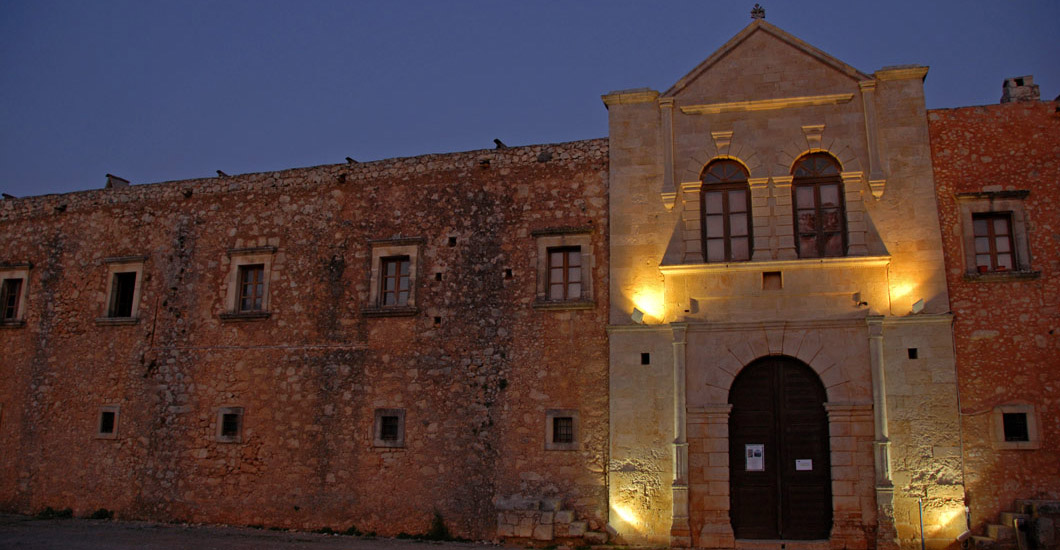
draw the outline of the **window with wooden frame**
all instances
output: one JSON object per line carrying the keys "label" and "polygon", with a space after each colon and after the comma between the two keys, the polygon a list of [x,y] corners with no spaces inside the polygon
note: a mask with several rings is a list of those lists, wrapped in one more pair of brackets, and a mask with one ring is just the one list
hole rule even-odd
{"label": "window with wooden frame", "polygon": [[549,300],[557,301],[576,300],[582,300],[582,263],[581,246],[564,246],[548,248],[548,278]]}
{"label": "window with wooden frame", "polygon": [[792,188],[797,250],[800,258],[840,257],[846,255],[846,229],[844,193],[839,162],[827,153],[812,153],[801,158],[794,166]]}
{"label": "window with wooden frame", "polygon": [[31,264],[27,263],[20,263],[0,262],[0,328],[16,328],[25,326],[25,318],[26,302],[28,294],[28,283]]}
{"label": "window with wooden frame", "polygon": [[16,321],[19,317],[23,280],[22,278],[4,278],[0,287],[0,321]]}
{"label": "window with wooden frame", "polygon": [[740,163],[732,160],[719,160],[710,163],[703,172],[700,197],[701,203],[701,228],[703,243],[704,262],[750,261],[752,250],[751,212],[750,189],[748,183],[748,173]]}
{"label": "window with wooden frame", "polygon": [[984,212],[972,214],[976,271],[979,273],[992,272],[1001,272],[1014,270],[1016,266],[1011,212]]}
{"label": "window with wooden frame", "polygon": [[269,319],[271,315],[270,280],[277,247],[272,245],[227,249],[228,271],[225,289],[225,309],[219,316],[224,322],[258,321]]}
{"label": "window with wooden frame", "polygon": [[406,256],[394,256],[381,258],[380,275],[380,289],[379,294],[381,307],[402,307],[408,305],[411,285],[410,257]]}
{"label": "window with wooden frame", "polygon": [[103,308],[103,317],[96,319],[97,324],[106,325],[119,325],[134,324],[138,322],[139,314],[139,306],[142,290],[143,272],[146,256],[124,256],[104,259],[107,266],[107,275]]}
{"label": "window with wooden frame", "polygon": [[249,264],[238,266],[238,276],[239,294],[237,312],[259,312],[264,310],[264,264]]}

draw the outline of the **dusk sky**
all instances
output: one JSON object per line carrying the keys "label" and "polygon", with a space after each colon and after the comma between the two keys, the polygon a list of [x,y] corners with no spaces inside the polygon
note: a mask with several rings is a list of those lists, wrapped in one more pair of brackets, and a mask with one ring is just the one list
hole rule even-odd
{"label": "dusk sky", "polygon": [[[136,184],[215,176],[218,169],[234,174],[344,162],[346,155],[361,160],[489,148],[496,137],[513,146],[607,136],[607,112],[599,97],[609,91],[642,87],[665,90],[750,22],[748,1],[407,1],[29,1],[0,0],[0,192],[23,196],[101,188],[110,172]],[[931,66],[925,83],[929,109],[998,103],[1003,78],[1033,74],[1045,100],[1060,95],[1060,1],[798,1],[762,1],[768,21],[867,73],[889,65],[918,64]]]}

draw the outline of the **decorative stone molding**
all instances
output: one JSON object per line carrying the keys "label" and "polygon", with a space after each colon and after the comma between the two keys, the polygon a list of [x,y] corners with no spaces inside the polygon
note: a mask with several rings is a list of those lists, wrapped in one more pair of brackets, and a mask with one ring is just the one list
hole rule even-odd
{"label": "decorative stone molding", "polygon": [[738,112],[747,112],[773,110],[811,106],[836,105],[850,102],[853,98],[853,93],[804,96],[785,98],[696,105],[684,106],[680,108],[682,113],[692,115],[701,115]]}
{"label": "decorative stone molding", "polygon": [[817,125],[806,125],[802,126],[802,130],[805,137],[808,150],[821,149],[822,137],[825,126],[824,124],[819,124]]}
{"label": "decorative stone molding", "polygon": [[615,91],[601,96],[605,105],[609,107],[613,105],[632,104],[654,102],[659,96],[659,92],[646,88],[640,88],[631,90]]}

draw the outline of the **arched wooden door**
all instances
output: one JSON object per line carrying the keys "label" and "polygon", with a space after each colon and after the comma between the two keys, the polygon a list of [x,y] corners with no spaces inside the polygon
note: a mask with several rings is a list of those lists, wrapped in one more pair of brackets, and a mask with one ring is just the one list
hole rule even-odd
{"label": "arched wooden door", "polygon": [[810,367],[793,358],[777,356],[759,359],[745,367],[734,380],[729,393],[729,402],[732,406],[729,422],[730,460],[730,513],[735,536],[739,539],[784,539],[801,540],[828,539],[832,524],[832,504],[828,422],[825,409],[826,393],[820,379]]}

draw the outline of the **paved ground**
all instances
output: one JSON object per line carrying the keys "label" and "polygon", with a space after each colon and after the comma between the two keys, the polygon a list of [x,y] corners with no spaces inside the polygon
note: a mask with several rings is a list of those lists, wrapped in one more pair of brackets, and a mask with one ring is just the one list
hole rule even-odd
{"label": "paved ground", "polygon": [[146,522],[125,522],[79,519],[55,519],[39,520],[32,517],[0,514],[0,549],[69,550],[291,550],[301,549],[322,550],[427,550],[487,550],[492,545],[465,543],[445,543],[362,537],[338,536],[307,533],[281,532],[244,528],[162,524]]}

